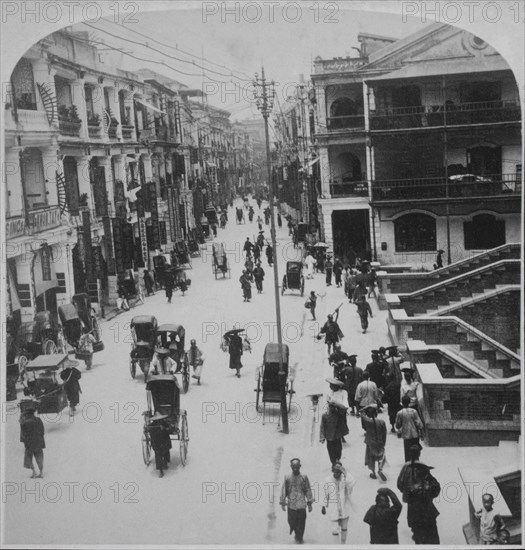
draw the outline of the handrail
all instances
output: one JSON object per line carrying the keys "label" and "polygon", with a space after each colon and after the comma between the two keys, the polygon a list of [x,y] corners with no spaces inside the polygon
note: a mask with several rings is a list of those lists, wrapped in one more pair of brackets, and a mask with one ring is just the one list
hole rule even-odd
{"label": "handrail", "polygon": [[514,101],[492,100],[494,101],[473,102],[469,102],[450,105],[445,104],[427,105],[421,105],[402,107],[395,107],[375,110],[370,112],[370,117],[382,117],[399,116],[417,114],[435,114],[446,113],[479,111],[486,110],[497,110],[515,107],[519,108],[519,104]]}
{"label": "handrail", "polygon": [[506,265],[515,265],[521,268],[521,261],[518,259],[503,259],[493,263],[485,265],[470,271],[460,274],[456,276],[425,287],[410,293],[397,293],[398,298],[399,297],[411,298],[426,294],[428,292],[432,292],[443,287],[450,285],[451,283],[459,281],[463,279],[470,278],[474,275],[487,271],[493,271],[496,267]]}

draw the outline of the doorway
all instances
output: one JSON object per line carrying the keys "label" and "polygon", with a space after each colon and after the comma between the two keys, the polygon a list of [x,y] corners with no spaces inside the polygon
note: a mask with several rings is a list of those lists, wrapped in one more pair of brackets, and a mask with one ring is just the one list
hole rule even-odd
{"label": "doorway", "polygon": [[369,213],[368,209],[358,209],[354,210],[332,211],[332,225],[334,248],[334,256],[342,259],[344,264],[354,265],[357,255],[362,259],[371,260],[371,249],[369,219]]}

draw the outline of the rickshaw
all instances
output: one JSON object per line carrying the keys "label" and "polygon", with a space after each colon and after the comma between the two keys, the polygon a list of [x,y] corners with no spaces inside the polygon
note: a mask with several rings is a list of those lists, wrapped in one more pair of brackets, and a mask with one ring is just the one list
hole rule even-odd
{"label": "rickshaw", "polygon": [[[174,243],[174,248],[171,254],[172,258],[172,266],[187,264],[190,268],[192,267],[191,260],[191,255],[187,245],[185,241],[181,240]],[[176,262],[173,261],[173,256],[177,257],[176,258]]]}
{"label": "rickshaw", "polygon": [[231,272],[225,249],[223,243],[212,243],[212,249],[213,257],[212,270],[215,276],[215,279],[217,279],[219,273],[222,273],[224,279],[228,274],[228,278],[231,278]]}
{"label": "rickshaw", "polygon": [[144,315],[133,317],[130,324],[130,328],[133,341],[130,353],[129,364],[131,376],[134,380],[136,373],[137,362],[144,375],[144,381],[147,382],[147,371],[154,354],[158,323],[154,316]]}
{"label": "rickshaw", "polygon": [[20,404],[21,410],[24,411],[24,407],[37,401],[36,409],[39,414],[58,414],[66,407],[68,403],[66,394],[63,385],[58,382],[56,375],[57,370],[64,368],[65,364],[68,359],[68,353],[62,353],[58,354],[42,355],[28,362],[25,368],[27,373],[33,374],[25,386],[24,391],[24,395],[32,397],[32,400],[22,400]]}
{"label": "rickshaw", "polygon": [[166,270],[170,268],[171,266],[167,259],[165,255],[161,254],[153,257],[153,264],[155,272],[156,280],[159,286],[163,289],[165,282],[165,276]]}
{"label": "rickshaw", "polygon": [[288,411],[290,411],[292,398],[294,392],[293,387],[294,376],[289,371],[289,349],[286,344],[282,344],[280,349],[279,344],[273,343],[268,343],[265,347],[263,361],[263,365],[258,368],[256,374],[257,381],[256,394],[256,408],[260,413],[260,402],[262,401],[263,411],[263,425],[265,418],[266,403],[281,403],[281,393],[279,373],[279,354],[281,354],[283,368],[286,378],[285,387],[285,391],[288,396]]}
{"label": "rickshaw", "polygon": [[60,352],[66,353],[66,345],[60,328],[50,311],[43,311],[36,314],[33,322],[25,322],[20,325],[17,332],[15,344],[17,350],[20,378],[22,379],[25,371],[25,367],[30,359],[32,360],[41,355],[48,355]]}
{"label": "rickshaw", "polygon": [[186,410],[180,409],[180,392],[175,377],[171,375],[155,375],[148,381],[146,386],[147,394],[147,403],[148,409],[143,412],[144,420],[142,439],[143,460],[147,467],[151,463],[152,451],[151,437],[150,433],[153,428],[150,424],[151,417],[158,413],[167,416],[165,423],[169,428],[170,439],[180,441],[180,456],[182,465],[186,465],[189,437],[187,415]]}
{"label": "rickshaw", "polygon": [[195,228],[194,228],[189,231],[188,236],[188,246],[191,256],[194,257],[200,256],[200,252],[199,241],[197,232]]}
{"label": "rickshaw", "polygon": [[130,299],[135,299],[139,300],[144,304],[144,296],[139,282],[138,273],[134,273],[132,269],[127,269],[122,273],[118,274],[117,278],[118,284],[122,286],[127,295],[128,303]]}
{"label": "rickshaw", "polygon": [[191,280],[186,275],[185,269],[181,267],[171,267],[165,271],[165,285],[169,278],[174,290],[175,289],[180,289],[183,295],[191,284]]}
{"label": "rickshaw", "polygon": [[78,314],[84,325],[84,326],[88,327],[98,343],[94,345],[94,352],[99,351],[103,348],[101,340],[101,331],[93,308],[88,294],[84,293],[74,294],[72,298],[72,302],[76,309]]}
{"label": "rickshaw", "polygon": [[83,327],[85,326],[78,314],[77,310],[73,304],[67,304],[58,307],[59,318],[63,328],[63,332],[66,342],[72,347],[76,349],[78,346],[79,341],[82,334]]}
{"label": "rickshaw", "polygon": [[189,360],[185,348],[185,328],[181,325],[170,323],[159,325],[156,332],[156,344],[164,348],[169,349],[171,358],[177,363],[177,372],[180,372],[182,376],[182,387],[183,393],[188,393],[190,377]]}
{"label": "rickshaw", "polygon": [[283,278],[283,281],[281,289],[281,293],[283,296],[286,289],[296,289],[300,291],[302,297],[304,293],[305,280],[304,276],[302,272],[303,266],[302,262],[292,261],[288,261],[286,265],[286,273]]}
{"label": "rickshaw", "polygon": [[214,224],[219,224],[219,222],[216,209],[212,207],[207,209],[206,208],[205,215],[207,218],[210,225],[210,226]]}

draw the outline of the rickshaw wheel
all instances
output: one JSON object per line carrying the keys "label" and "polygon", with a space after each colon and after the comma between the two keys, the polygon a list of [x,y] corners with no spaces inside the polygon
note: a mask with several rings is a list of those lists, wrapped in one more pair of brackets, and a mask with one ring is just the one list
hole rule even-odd
{"label": "rickshaw wheel", "polygon": [[19,379],[22,381],[26,373],[26,368],[28,361],[28,360],[27,356],[22,354],[18,358],[18,363]]}
{"label": "rickshaw wheel", "polygon": [[130,372],[132,379],[135,379],[136,373],[136,364],[134,360],[130,358],[129,364]]}
{"label": "rickshaw wheel", "polygon": [[181,419],[180,442],[180,452],[181,464],[184,466],[186,463],[187,459],[189,436],[187,418],[184,414]]}
{"label": "rickshaw wheel", "polygon": [[184,394],[188,392],[189,386],[189,381],[190,377],[189,370],[189,362],[187,354],[185,354],[184,357],[183,361],[182,376],[182,386],[183,392]]}
{"label": "rickshaw wheel", "polygon": [[45,355],[56,354],[57,352],[57,347],[54,341],[53,341],[49,339],[44,342],[44,349]]}
{"label": "rickshaw wheel", "polygon": [[291,408],[292,399],[294,391],[293,390],[293,383],[290,383],[287,390],[289,394],[288,408],[288,412],[290,412]]}
{"label": "rickshaw wheel", "polygon": [[150,435],[148,431],[144,430],[141,441],[142,445],[142,449],[143,459],[146,466],[149,466],[151,459],[151,442]]}
{"label": "rickshaw wheel", "polygon": [[256,396],[256,411],[259,412],[260,412],[259,406],[261,387],[260,388],[261,383],[261,379],[260,374],[257,381]]}

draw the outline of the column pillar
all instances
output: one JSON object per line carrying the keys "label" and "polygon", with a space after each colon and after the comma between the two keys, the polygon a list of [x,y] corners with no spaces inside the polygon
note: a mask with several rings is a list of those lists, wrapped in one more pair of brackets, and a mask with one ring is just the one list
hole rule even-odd
{"label": "column pillar", "polygon": [[4,172],[6,180],[7,204],[6,215],[10,214],[14,216],[23,215],[24,211],[24,204],[23,189],[21,177],[20,156],[21,147],[11,147],[5,150],[5,170]]}
{"label": "column pillar", "polygon": [[320,159],[319,161],[320,165],[321,187],[321,195],[324,197],[330,197],[330,165],[328,149],[327,147],[319,147],[319,153]]}
{"label": "column pillar", "polygon": [[[119,180],[123,182],[124,186],[124,193],[127,198],[130,196],[127,190],[127,183],[126,172],[127,162],[126,155],[116,155],[112,157],[113,161],[115,180]],[[111,199],[114,205],[114,194]],[[112,191],[114,192],[113,182],[112,184]]]}
{"label": "column pillar", "polygon": [[58,160],[58,150],[53,146],[41,149],[44,172],[44,176],[46,181],[46,201],[49,206],[54,206],[59,204],[58,197],[58,191],[56,177],[56,172],[58,171],[63,173],[63,168],[62,163]]}
{"label": "column pillar", "polygon": [[315,88],[316,97],[318,108],[318,126],[321,132],[325,132],[327,130],[326,109],[327,111],[326,98],[326,90],[325,85],[317,84]]}
{"label": "column pillar", "polygon": [[72,102],[77,108],[79,117],[82,122],[80,129],[80,138],[85,139],[89,138],[88,132],[87,109],[85,98],[84,85],[84,78],[78,78],[71,83]]}
{"label": "column pillar", "polygon": [[99,157],[98,164],[105,168],[105,177],[106,187],[108,202],[111,206],[108,205],[110,212],[114,212],[114,185],[112,173],[112,157],[105,156],[107,157]]}
{"label": "column pillar", "polygon": [[122,141],[122,122],[120,116],[120,107],[118,93],[119,90],[116,81],[114,87],[108,87],[108,101],[111,112],[112,117],[116,119],[119,123],[116,130],[116,136],[118,140]]}
{"label": "column pillar", "polygon": [[89,163],[92,157],[90,156],[81,156],[76,158],[77,162],[77,169],[79,189],[79,195],[87,194],[88,198],[87,203],[88,208],[92,211],[94,210],[94,202],[90,179]]}

